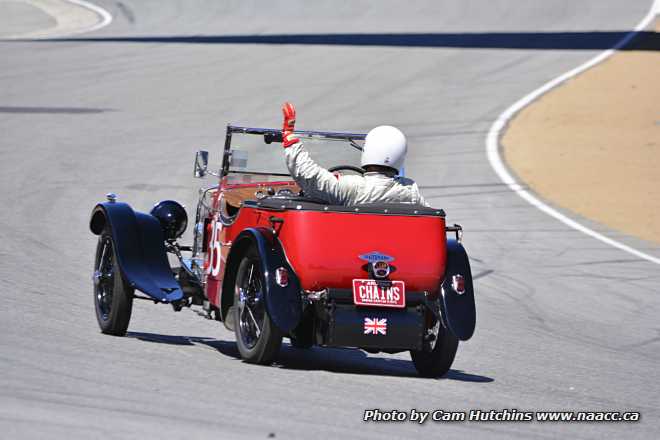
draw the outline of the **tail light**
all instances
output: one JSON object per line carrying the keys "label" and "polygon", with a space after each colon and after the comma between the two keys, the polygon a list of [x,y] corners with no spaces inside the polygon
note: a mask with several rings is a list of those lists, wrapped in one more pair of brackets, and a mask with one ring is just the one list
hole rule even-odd
{"label": "tail light", "polygon": [[371,263],[374,277],[378,279],[383,279],[387,277],[390,273],[390,267],[388,263],[384,261],[379,261]]}
{"label": "tail light", "polygon": [[459,274],[457,274],[452,276],[452,287],[455,292],[460,295],[464,294],[465,292],[465,281],[463,276]]}
{"label": "tail light", "polygon": [[276,269],[275,274],[275,278],[276,284],[280,286],[281,287],[285,287],[288,285],[289,281],[289,274],[287,269],[283,267],[280,267]]}

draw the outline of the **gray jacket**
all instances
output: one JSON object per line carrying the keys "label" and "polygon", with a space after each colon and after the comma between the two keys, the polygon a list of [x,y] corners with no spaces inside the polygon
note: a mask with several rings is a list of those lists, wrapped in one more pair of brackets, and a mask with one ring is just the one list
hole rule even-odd
{"label": "gray jacket", "polygon": [[313,161],[308,153],[300,142],[285,149],[286,163],[290,173],[306,195],[324,200],[335,205],[352,205],[368,203],[408,203],[429,206],[420,193],[417,184],[411,179],[403,177],[393,177],[377,172],[366,172],[364,176],[354,175],[346,175],[339,178]]}

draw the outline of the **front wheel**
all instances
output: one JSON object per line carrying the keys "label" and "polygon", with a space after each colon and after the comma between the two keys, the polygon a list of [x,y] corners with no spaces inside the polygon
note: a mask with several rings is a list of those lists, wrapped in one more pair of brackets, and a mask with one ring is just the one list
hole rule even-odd
{"label": "front wheel", "polygon": [[435,331],[436,337],[425,350],[410,350],[413,363],[419,374],[424,377],[440,377],[446,374],[449,370],[454,360],[459,343],[459,339],[437,321]]}
{"label": "front wheel", "polygon": [[234,313],[234,328],[238,350],[244,362],[267,365],[271,363],[278,354],[282,342],[283,334],[273,323],[267,311],[265,302],[266,288],[265,280],[261,270],[260,259],[255,250],[251,249],[243,258],[238,268],[235,282]]}
{"label": "front wheel", "polygon": [[99,238],[96,254],[93,278],[94,282],[94,300],[97,320],[102,333],[120,336],[125,335],[128,327],[131,315],[134,289],[124,280],[116,257],[114,243],[110,233],[104,232]]}

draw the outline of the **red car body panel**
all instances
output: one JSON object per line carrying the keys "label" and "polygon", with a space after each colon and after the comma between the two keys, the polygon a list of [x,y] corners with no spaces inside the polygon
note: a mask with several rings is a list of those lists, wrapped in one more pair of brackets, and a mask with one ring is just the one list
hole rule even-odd
{"label": "red car body panel", "polygon": [[[407,292],[428,292],[431,299],[437,296],[446,266],[446,243],[445,220],[439,216],[420,216],[301,210],[276,210],[253,207],[242,207],[232,224],[222,226],[219,232],[221,255],[220,270],[216,275],[208,274],[206,286],[208,300],[215,305],[219,305],[225,263],[233,242],[244,229],[258,227],[273,228],[270,219],[273,215],[283,220],[278,235],[282,247],[304,290],[317,291],[328,288],[351,289],[353,279],[367,277],[366,262],[359,256],[376,251],[394,258],[390,264],[394,269],[389,278],[405,282]],[[211,240],[213,226],[220,220],[215,218],[208,225],[207,237]],[[214,198],[214,210],[219,206],[218,197],[226,187],[219,190]],[[254,184],[255,191],[263,185]],[[205,266],[209,265],[209,252]],[[206,249],[212,245],[207,242]]]}
{"label": "red car body panel", "polygon": [[283,213],[284,222],[279,236],[288,259],[300,280],[303,288],[307,290],[320,290],[326,288],[351,288],[353,279],[364,278],[367,274],[364,261],[358,256],[375,251],[394,257],[392,264],[396,269],[389,278],[405,281],[407,290],[436,292],[443,276],[446,256],[444,220],[439,217],[422,217],[310,211],[288,211]]}

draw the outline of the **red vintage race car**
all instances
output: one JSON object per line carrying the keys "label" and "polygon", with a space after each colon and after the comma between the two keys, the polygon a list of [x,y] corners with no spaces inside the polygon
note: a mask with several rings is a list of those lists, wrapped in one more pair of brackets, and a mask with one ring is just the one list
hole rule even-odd
{"label": "red vintage race car", "polygon": [[[137,212],[111,194],[91,212],[90,231],[99,236],[93,277],[96,314],[102,333],[124,336],[128,327],[134,298],[171,304],[175,311],[192,306],[202,306],[209,318],[216,319],[235,332],[238,350],[244,361],[269,365],[276,357],[285,336],[294,347],[355,347],[371,352],[395,353],[408,350],[420,375],[435,377],[446,374],[453,362],[459,341],[471,338],[475,327],[475,304],[469,259],[461,243],[462,229],[457,225],[447,227],[443,210],[408,204],[333,206],[304,194],[288,174],[275,169],[284,165],[279,153],[262,145],[282,141],[282,130],[228,126],[219,172],[208,171],[208,152],[198,151],[194,171],[196,177],[217,176],[219,184],[200,190],[191,247],[178,243],[187,226],[187,212],[178,202],[167,200],[156,204],[149,214]],[[308,145],[323,144],[326,159],[333,160],[338,148],[360,150],[365,134],[327,132],[295,131]],[[247,170],[247,155],[256,153],[268,170]],[[360,167],[341,165],[330,168],[340,178],[343,173],[363,173]],[[174,254],[179,264],[171,267],[167,254]]]}

